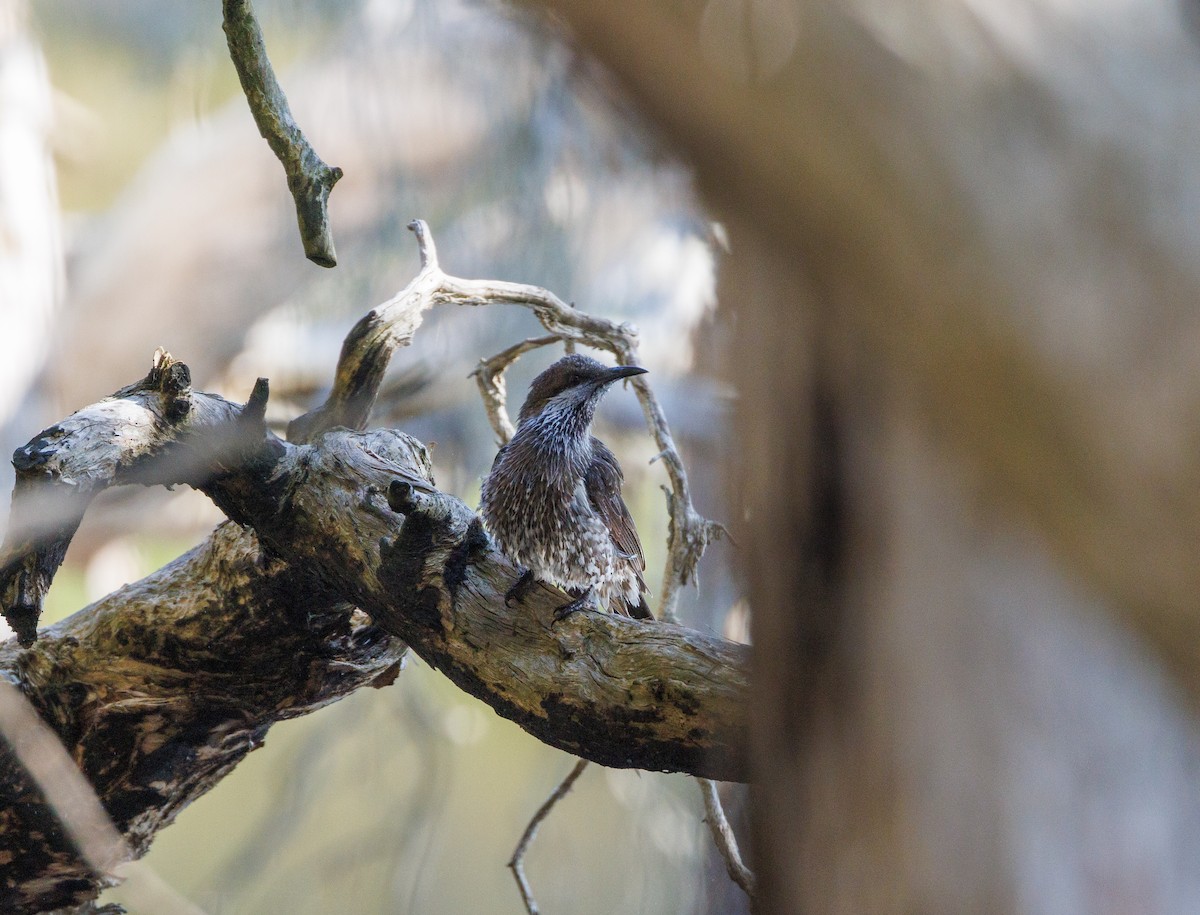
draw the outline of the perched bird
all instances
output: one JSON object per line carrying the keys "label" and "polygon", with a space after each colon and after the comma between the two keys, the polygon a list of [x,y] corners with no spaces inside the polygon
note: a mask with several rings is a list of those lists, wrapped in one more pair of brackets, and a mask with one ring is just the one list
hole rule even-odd
{"label": "perched bird", "polygon": [[594,595],[611,611],[642,619],[652,618],[645,600],[644,557],[634,523],[621,496],[622,472],[614,454],[590,433],[594,414],[602,395],[613,382],[647,371],[637,366],[607,367],[586,356],[572,354],[560,359],[535,378],[519,414],[517,431],[510,442],[501,448],[482,487],[482,513],[487,526],[505,554],[526,570],[506,595],[506,602],[519,601],[536,580],[562,587],[576,599],[555,611],[559,619],[587,605]]}

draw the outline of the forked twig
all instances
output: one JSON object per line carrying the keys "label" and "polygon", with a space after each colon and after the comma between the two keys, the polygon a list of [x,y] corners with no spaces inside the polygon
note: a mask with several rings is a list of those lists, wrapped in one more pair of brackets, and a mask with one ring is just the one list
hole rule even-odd
{"label": "forked twig", "polygon": [[512,871],[528,915],[538,915],[539,909],[524,870],[524,858],[541,825],[553,808],[569,791],[588,765],[588,760],[579,759],[567,775],[534,814],[521,837],[508,864]]}
{"label": "forked twig", "polygon": [[506,410],[506,385],[504,373],[520,356],[535,349],[561,341],[562,337],[556,334],[528,339],[514,345],[487,359],[482,359],[470,377],[475,377],[484,405],[484,409],[501,446],[507,444],[516,431]]}

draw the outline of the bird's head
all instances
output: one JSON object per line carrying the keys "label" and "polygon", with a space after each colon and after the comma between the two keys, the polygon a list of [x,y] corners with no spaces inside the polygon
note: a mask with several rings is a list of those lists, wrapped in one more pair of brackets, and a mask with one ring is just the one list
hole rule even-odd
{"label": "bird's head", "polygon": [[519,414],[518,425],[548,409],[567,412],[579,412],[585,414],[589,422],[598,401],[610,385],[621,379],[645,373],[646,369],[636,366],[607,366],[584,355],[570,354],[558,360],[535,378]]}

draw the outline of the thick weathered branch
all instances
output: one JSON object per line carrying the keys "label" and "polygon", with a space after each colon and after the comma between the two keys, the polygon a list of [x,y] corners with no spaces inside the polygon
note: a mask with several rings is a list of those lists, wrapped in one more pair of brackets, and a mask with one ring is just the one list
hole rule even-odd
{"label": "thick weathered branch", "polygon": [[328,197],[333,187],[343,174],[341,168],[328,166],[316,152],[294,120],[286,96],[276,78],[267,54],[263,37],[249,0],[223,0],[224,28],[231,57],[258,129],[284,168],[289,189],[294,199],[299,229],[307,259],[324,267],[335,267],[337,260],[328,213]]}
{"label": "thick weathered branch", "polygon": [[[387,631],[406,640],[434,667],[545,742],[606,765],[689,772],[729,780],[742,779],[745,648],[674,625],[650,626],[605,614],[585,613],[554,625],[553,611],[565,597],[543,585],[519,611],[508,609],[503,598],[517,571],[493,548],[476,515],[460,501],[433,489],[425,452],[403,433],[330,431],[304,447],[275,440],[261,424],[262,393],[244,408],[193,393],[188,416],[151,434],[174,448],[145,448],[141,437],[132,436],[138,454],[154,454],[130,470],[163,481],[189,482],[205,491],[230,518],[254,529],[270,552],[325,583],[332,597],[362,607]],[[45,446],[41,461],[57,467],[72,467],[71,450],[86,453],[92,437],[121,440],[120,430],[94,422]],[[225,423],[199,424],[200,405],[220,407]],[[144,395],[137,385],[126,392],[130,403],[140,404]],[[96,407],[75,415],[95,417]]]}
{"label": "thick weathered branch", "polygon": [[[387,681],[408,641],[431,665],[545,742],[604,765],[685,772],[729,780],[745,780],[746,648],[672,624],[648,625],[608,614],[583,612],[556,624],[553,613],[566,597],[542,585],[518,610],[506,608],[503,596],[518,572],[491,545],[476,515],[460,501],[433,488],[425,449],[402,432],[333,430],[302,447],[275,440],[262,423],[265,383],[244,407],[192,391],[175,421],[153,423],[143,382],[61,424],[59,434],[40,436],[39,462],[72,479],[77,469],[70,452],[104,454],[91,440],[127,442],[130,461],[111,460],[94,487],[124,480],[184,481],[205,490],[230,517],[258,536],[228,524],[194,552],[42,633],[31,649],[0,645],[0,674],[18,686],[67,746],[136,855],[189,802],[209,788],[260,742],[273,721],[307,712],[370,682]],[[95,896],[101,881],[73,851],[23,767],[10,755],[0,755],[0,853],[12,882],[0,889],[0,910],[39,911]],[[135,417],[129,427],[99,421],[106,416]],[[366,610],[376,625],[352,617],[351,604]],[[155,367],[186,371],[163,355]]]}
{"label": "thick weathered branch", "polygon": [[[108,814],[136,855],[143,854],[156,833],[260,744],[273,722],[307,713],[370,683],[389,682],[405,646],[357,616],[319,581],[261,550],[255,535],[226,523],[199,547],[145,579],[120,590],[45,631],[31,648],[23,650],[11,641],[0,647],[0,675],[19,688],[61,739],[94,788]],[[0,893],[0,912],[37,912],[79,903],[98,894],[101,880],[78,856],[22,765],[6,750],[0,753],[0,861],[4,862]]]}
{"label": "thick weathered branch", "polygon": [[139,908],[164,915],[204,915],[203,911],[181,897],[143,862],[134,861],[134,852],[112,823],[91,785],[70,756],[57,735],[42,719],[20,692],[8,682],[0,680],[0,734],[54,812],[55,817],[93,873],[102,881],[124,882],[127,893]]}
{"label": "thick weathered branch", "polygon": [[745,780],[744,745],[747,648],[672,624],[649,625],[604,613],[580,613],[555,624],[554,611],[565,599],[564,593],[539,585],[519,609],[506,608],[504,596],[518,572],[491,544],[476,514],[459,500],[432,488],[414,466],[410,439],[392,431],[354,433],[339,428],[302,447],[287,445],[279,457],[204,487],[228,514],[253,527],[272,551],[319,576],[342,597],[367,611],[379,626],[406,641],[426,662],[546,743],[608,766],[684,772],[727,780]]}

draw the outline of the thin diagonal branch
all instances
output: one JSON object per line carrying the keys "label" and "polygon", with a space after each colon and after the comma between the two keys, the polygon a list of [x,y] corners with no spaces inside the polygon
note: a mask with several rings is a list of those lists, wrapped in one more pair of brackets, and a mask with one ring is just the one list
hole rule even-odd
{"label": "thin diagonal branch", "polygon": [[754,874],[743,862],[736,837],[724,812],[715,781],[704,778],[696,778],[704,802],[705,816],[714,844],[724,860],[730,877],[747,895],[753,904],[756,898],[756,879]]}
{"label": "thin diagonal branch", "polygon": [[539,915],[539,909],[524,869],[524,858],[538,831],[542,822],[546,819],[554,807],[571,789],[588,765],[588,760],[579,759],[567,775],[535,813],[526,827],[510,860],[507,865],[512,871],[528,915]]}
{"label": "thin diagonal branch", "polygon": [[249,0],[223,0],[224,28],[231,57],[258,129],[284,168],[289,189],[294,199],[299,229],[306,257],[322,267],[335,267],[337,260],[328,213],[328,197],[333,187],[343,174],[342,169],[327,165],[316,152],[295,121],[285,94],[279,84],[267,55],[263,36]]}

